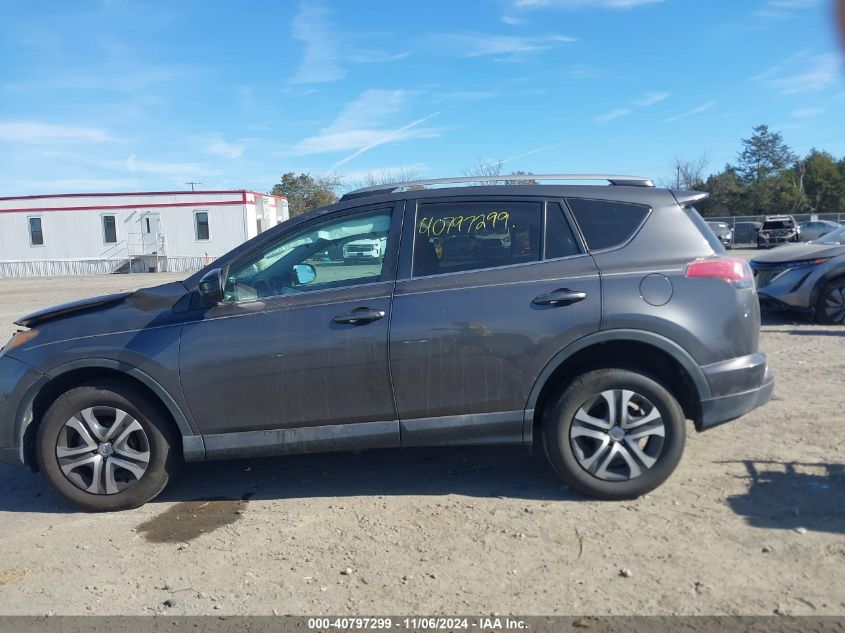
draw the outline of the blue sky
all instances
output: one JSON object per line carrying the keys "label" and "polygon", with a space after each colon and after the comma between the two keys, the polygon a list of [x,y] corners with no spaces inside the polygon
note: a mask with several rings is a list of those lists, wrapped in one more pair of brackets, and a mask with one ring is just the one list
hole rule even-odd
{"label": "blue sky", "polygon": [[338,172],[354,182],[365,171],[401,168],[428,177],[457,175],[477,160],[502,160],[504,171],[625,173],[669,179],[673,157],[708,155],[713,172],[735,157],[740,141],[756,123],[769,123],[799,152],[817,146],[845,156],[845,55],[833,28],[831,0],[500,0],[401,2],[281,1],[166,1],[34,2],[0,1],[0,196],[85,191],[186,189],[185,181],[202,181],[202,188],[270,189],[284,171]]}

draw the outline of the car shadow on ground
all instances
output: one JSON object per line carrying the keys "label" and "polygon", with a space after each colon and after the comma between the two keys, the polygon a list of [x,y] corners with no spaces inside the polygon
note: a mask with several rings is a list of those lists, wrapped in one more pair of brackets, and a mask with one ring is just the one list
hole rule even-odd
{"label": "car shadow on ground", "polygon": [[[356,453],[329,453],[187,464],[160,496],[151,503],[192,501],[200,499],[241,500],[275,500],[328,497],[428,495],[460,495],[473,497],[565,500],[582,499],[564,485],[540,454],[531,455],[519,448],[468,447],[464,448],[394,449],[366,451]],[[74,512],[76,508],[63,500],[51,490],[44,479],[26,469],[2,466],[0,470],[0,485],[7,492],[0,497],[0,512]]]}
{"label": "car shadow on ground", "polygon": [[727,502],[731,510],[744,517],[749,526],[772,529],[817,531],[845,534],[845,472],[845,465],[841,464],[743,460],[739,462],[719,462],[729,464],[743,463],[751,483],[746,493],[729,497]]}

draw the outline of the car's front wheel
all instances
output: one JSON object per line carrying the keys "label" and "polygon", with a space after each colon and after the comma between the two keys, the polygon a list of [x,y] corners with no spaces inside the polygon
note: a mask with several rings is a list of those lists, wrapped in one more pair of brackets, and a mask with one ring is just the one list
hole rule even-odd
{"label": "car's front wheel", "polygon": [[556,472],[574,489],[583,494],[601,499],[614,500],[635,498],[656,488],[671,475],[681,458],[685,442],[685,416],[677,400],[666,388],[650,377],[624,369],[599,369],[584,374],[573,381],[546,410],[543,422],[543,440],[547,455]]}
{"label": "car's front wheel", "polygon": [[112,511],[138,507],[158,495],[167,484],[178,462],[174,432],[160,409],[140,392],[119,384],[102,383],[77,387],[66,392],[53,403],[40,423],[36,439],[37,458],[40,469],[52,487],[63,497],[88,511]]}
{"label": "car's front wheel", "polygon": [[818,322],[825,324],[845,324],[845,277],[834,280],[827,284],[820,293],[816,307],[816,318]]}

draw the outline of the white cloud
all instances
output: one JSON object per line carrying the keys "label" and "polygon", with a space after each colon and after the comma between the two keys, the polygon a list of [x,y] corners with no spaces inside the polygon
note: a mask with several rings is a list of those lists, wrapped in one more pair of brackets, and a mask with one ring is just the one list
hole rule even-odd
{"label": "white cloud", "polygon": [[630,110],[626,108],[617,108],[596,116],[592,119],[598,123],[605,123],[618,118],[631,114]]}
{"label": "white cloud", "polygon": [[501,165],[522,158],[558,147],[565,145],[567,141],[563,141],[549,145],[547,145],[529,150],[509,157],[500,161],[496,161]]}
{"label": "white cloud", "polygon": [[514,5],[519,8],[527,9],[554,8],[574,9],[587,8],[625,10],[647,5],[662,3],[665,0],[515,0]]}
{"label": "white cloud", "polygon": [[336,81],[344,77],[346,72],[339,63],[336,48],[336,41],[329,22],[329,13],[325,8],[303,3],[294,19],[292,24],[293,38],[301,42],[304,47],[303,58],[292,80],[297,83],[315,83]]}
{"label": "white cloud", "polygon": [[804,108],[800,109],[797,109],[792,112],[792,118],[808,118],[812,117],[817,116],[824,113],[826,111],[822,108]]}
{"label": "white cloud", "polygon": [[239,158],[243,153],[245,149],[245,144],[241,143],[234,143],[228,142],[222,139],[213,139],[206,146],[206,151],[211,154],[227,158],[234,159]]}
{"label": "white cloud", "polygon": [[754,76],[753,80],[766,82],[769,86],[783,94],[796,94],[811,91],[817,91],[841,85],[842,81],[842,58],[838,52],[830,52],[818,54],[811,54],[805,50],[791,57],[783,63],[772,67]]}
{"label": "white cloud", "polygon": [[633,101],[634,106],[646,107],[654,105],[668,98],[670,94],[666,92],[648,92],[640,98]]}
{"label": "white cloud", "polygon": [[505,24],[511,26],[518,26],[524,24],[526,20],[510,15],[503,15],[501,21]]}
{"label": "white cloud", "polygon": [[8,179],[0,180],[0,190],[9,193],[31,194],[35,192],[40,193],[56,193],[89,192],[96,191],[100,192],[130,190],[138,190],[140,186],[139,182],[134,179],[106,178],[59,178],[55,179],[12,180]]}
{"label": "white cloud", "polygon": [[313,2],[302,2],[292,24],[293,38],[303,44],[303,57],[290,82],[297,83],[325,83],[339,80],[347,76],[346,63],[381,63],[402,60],[409,56],[410,52],[388,53],[377,50],[352,50],[345,42],[344,33],[334,27],[331,21],[331,15],[327,8]]}
{"label": "white cloud", "polygon": [[439,136],[439,130],[422,127],[424,123],[438,114],[437,112],[397,127],[391,126],[387,123],[402,111],[408,96],[404,90],[383,90],[371,89],[363,93],[353,101],[345,106],[333,123],[322,129],[315,135],[305,138],[294,146],[294,154],[307,155],[348,151],[354,152],[337,162],[335,166],[341,166],[364,153],[380,145],[416,138]]}
{"label": "white cloud", "polygon": [[157,162],[138,160],[135,154],[131,154],[126,160],[125,167],[127,171],[167,176],[175,178],[193,177],[211,173],[206,170],[200,165],[196,163],[179,163]]}
{"label": "white cloud", "polygon": [[0,141],[24,144],[44,144],[69,142],[88,143],[101,143],[113,140],[109,134],[102,130],[93,128],[50,124],[33,121],[9,121],[0,123]]}
{"label": "white cloud", "polygon": [[717,101],[710,100],[683,113],[664,119],[664,122],[671,122],[704,112],[710,109],[716,105]]}
{"label": "white cloud", "polygon": [[528,37],[492,35],[477,33],[448,33],[438,35],[431,38],[431,46],[440,50],[450,50],[457,54],[465,57],[500,56],[512,56],[531,53],[556,48],[562,44],[578,41],[574,38],[557,34],[545,36]]}

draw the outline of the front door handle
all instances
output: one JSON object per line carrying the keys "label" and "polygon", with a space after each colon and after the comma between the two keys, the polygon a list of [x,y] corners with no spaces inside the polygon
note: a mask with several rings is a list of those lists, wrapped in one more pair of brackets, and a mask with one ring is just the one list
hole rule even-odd
{"label": "front door handle", "polygon": [[386,314],[384,310],[371,309],[366,307],[360,307],[349,312],[340,314],[334,317],[333,322],[341,324],[363,324],[373,322],[384,318]]}
{"label": "front door handle", "polygon": [[539,295],[533,299],[532,303],[538,305],[553,305],[551,306],[568,305],[581,301],[587,298],[587,293],[580,291],[574,291],[565,288],[558,289],[548,293]]}

